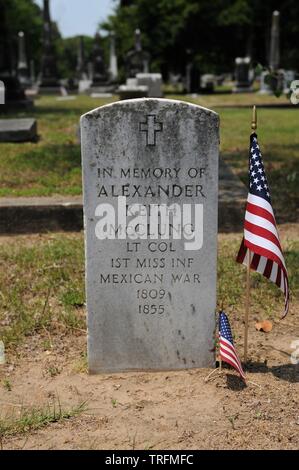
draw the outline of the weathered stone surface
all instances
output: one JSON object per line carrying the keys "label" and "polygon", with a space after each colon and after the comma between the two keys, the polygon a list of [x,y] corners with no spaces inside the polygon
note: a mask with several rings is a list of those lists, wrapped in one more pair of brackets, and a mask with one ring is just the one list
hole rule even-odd
{"label": "weathered stone surface", "polygon": [[[214,361],[214,338],[216,294],[217,216],[218,190],[218,115],[210,110],[182,102],[158,99],[140,99],[115,103],[95,110],[83,116],[81,120],[84,193],[84,215],[86,235],[86,277],[88,320],[88,348],[90,373],[142,369],[157,370],[211,366]],[[115,218],[114,233],[109,220],[109,238],[104,239],[103,221],[112,207],[119,212],[121,204],[128,207],[128,213]],[[162,236],[156,233],[152,217],[155,211],[153,204],[162,204],[159,225]],[[162,208],[172,211],[169,239],[165,231],[166,225]],[[147,217],[138,223],[131,214],[139,210],[142,204]],[[177,230],[179,218],[185,230]],[[126,222],[128,231],[122,231]],[[135,222],[135,232],[131,230]]]}
{"label": "weathered stone surface", "polygon": [[0,119],[0,142],[18,142],[35,141],[37,138],[37,120],[30,118],[26,118],[22,119]]}
{"label": "weathered stone surface", "polygon": [[[89,370],[94,372],[146,369],[175,369],[210,366],[214,360],[214,341],[216,289],[217,215],[218,191],[218,117],[216,113],[194,105],[170,100],[152,99],[141,99],[116,103],[102,107],[84,115],[81,120],[85,226],[86,230],[86,279],[87,295]],[[147,224],[152,222],[149,216],[139,227],[145,227],[144,238],[131,239],[128,232],[121,231],[125,222],[117,217],[115,239],[102,239],[100,211],[112,206],[118,211],[121,203],[128,206],[127,223],[132,222],[131,204],[143,204],[147,214],[154,212],[152,204],[176,205],[176,214],[196,213],[198,217],[191,222],[193,231],[188,234],[197,240],[187,241],[187,234],[170,229],[169,238],[157,235],[152,227],[147,232]],[[182,222],[188,233],[190,225],[182,217]],[[163,232],[161,215],[159,228]],[[119,239],[122,233],[126,239]]]}

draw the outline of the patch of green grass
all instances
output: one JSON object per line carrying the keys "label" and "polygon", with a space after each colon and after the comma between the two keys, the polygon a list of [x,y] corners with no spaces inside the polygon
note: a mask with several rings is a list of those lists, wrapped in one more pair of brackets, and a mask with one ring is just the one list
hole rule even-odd
{"label": "patch of green grass", "polygon": [[[81,166],[80,147],[78,139],[78,126],[80,116],[90,110],[116,100],[116,96],[110,99],[94,99],[87,96],[79,96],[73,101],[58,101],[53,97],[43,97],[36,101],[36,109],[31,115],[37,118],[41,138],[38,143],[12,144],[0,144],[0,197],[71,195],[80,195],[82,191],[81,182]],[[299,157],[298,106],[287,109],[258,109],[258,133],[274,206],[279,223],[298,220],[299,192]],[[180,95],[172,95],[168,97],[195,103],[215,110],[220,114],[221,124],[221,152],[224,159],[247,185],[248,152],[251,118],[251,109],[220,108],[221,105],[231,106],[237,104],[250,105],[288,103],[288,99],[284,97],[263,96],[255,93],[243,94],[216,93],[211,95],[203,95],[196,97]],[[25,116],[26,112],[18,115]]]}
{"label": "patch of green grass", "polygon": [[[240,305],[244,305],[246,277],[246,267],[240,264],[235,261],[241,241],[241,235],[238,237],[224,236],[219,244],[218,261],[218,289],[217,296],[220,308],[223,301],[224,308],[235,308]],[[261,311],[270,317],[275,316],[279,311],[282,312],[284,299],[283,294],[274,284],[258,273],[251,272],[251,297],[252,311]],[[299,258],[299,243],[298,239],[289,239],[283,244],[284,254],[289,276],[291,299],[299,299],[299,274],[298,270]]]}
{"label": "patch of green grass", "polygon": [[[272,109],[263,109],[258,111],[259,123],[258,136],[271,193],[272,201],[278,223],[298,221],[299,193],[299,117],[298,108],[284,110]],[[248,161],[250,126],[250,111],[237,109],[221,109],[220,113],[222,130],[221,135],[221,154],[224,161],[228,164],[247,186],[248,182]]]}
{"label": "patch of green grass", "polygon": [[59,401],[45,406],[46,407],[30,408],[22,407],[18,416],[13,415],[5,418],[0,418],[0,441],[4,438],[26,433],[40,429],[48,425],[72,418],[78,415],[86,410],[86,404],[85,402],[70,408],[71,409],[63,409]]}
{"label": "patch of green grass", "polygon": [[0,322],[5,323],[1,330],[1,337],[6,347],[14,347],[27,336],[39,331],[52,331],[58,323],[71,331],[76,328],[85,328],[85,316],[82,308],[84,301],[84,261],[83,238],[79,234],[75,237],[71,236],[55,235],[49,236],[30,245],[23,244],[22,242],[0,246],[0,264],[6,268],[0,270],[0,283],[1,287],[0,304]]}
{"label": "patch of green grass", "polygon": [[[63,328],[70,334],[86,331],[84,303],[85,299],[84,286],[84,254],[82,234],[59,234],[49,236],[33,237],[30,243],[23,237],[14,242],[5,243],[0,246],[0,283],[1,287],[0,300],[0,321],[1,329],[0,338],[8,349],[17,347],[26,337],[42,331],[41,346],[47,350],[52,348],[48,334],[54,333],[59,328]],[[219,308],[223,302],[225,308],[236,308],[244,304],[246,269],[235,261],[241,240],[241,235],[220,235],[218,261],[218,296]],[[252,273],[252,311],[263,311],[269,316],[280,315],[283,304],[283,295],[277,287],[259,274]],[[291,294],[294,299],[299,297],[299,242],[295,235],[289,235],[283,242],[284,253],[289,273]]]}
{"label": "patch of green grass", "polygon": [[284,95],[278,98],[270,95],[261,95],[257,93],[230,93],[230,88],[226,86],[216,88],[216,93],[208,94],[202,94],[197,96],[191,95],[173,94],[166,97],[190,102],[196,104],[212,109],[222,106],[228,107],[231,106],[251,106],[255,105],[259,106],[266,105],[281,105],[290,104],[290,100]]}
{"label": "patch of green grass", "polygon": [[62,301],[65,306],[78,307],[83,307],[84,303],[84,293],[82,289],[71,289],[62,294]]}
{"label": "patch of green grass", "polygon": [[[81,159],[80,146],[78,138],[79,132],[79,120],[81,115],[90,110],[115,100],[115,98],[109,99],[94,99],[87,96],[78,96],[74,101],[57,101],[55,97],[43,97],[35,101],[36,108],[27,115],[36,118],[38,122],[38,131],[40,138],[39,143],[6,144],[0,143],[0,170],[1,174],[0,191],[0,197],[41,196],[64,195],[80,195],[82,191],[81,186]],[[27,113],[18,113],[17,117],[25,117]]]}

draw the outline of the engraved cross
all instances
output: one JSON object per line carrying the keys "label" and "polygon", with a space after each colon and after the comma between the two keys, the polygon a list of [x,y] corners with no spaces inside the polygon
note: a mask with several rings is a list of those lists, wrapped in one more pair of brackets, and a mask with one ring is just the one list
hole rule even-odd
{"label": "engraved cross", "polygon": [[147,115],[146,118],[146,122],[143,122],[139,123],[139,128],[140,132],[145,132],[146,134],[146,145],[149,146],[155,146],[156,144],[156,133],[158,132],[162,132],[163,130],[163,123],[161,122],[157,122],[156,120],[156,116],[154,115]]}

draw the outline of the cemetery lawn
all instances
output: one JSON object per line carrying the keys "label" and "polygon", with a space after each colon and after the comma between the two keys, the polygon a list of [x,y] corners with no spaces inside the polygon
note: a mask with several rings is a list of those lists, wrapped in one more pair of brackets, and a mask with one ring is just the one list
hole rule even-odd
{"label": "cemetery lawn", "polygon": [[[253,274],[249,338],[248,387],[244,387],[234,370],[225,368],[223,374],[214,373],[208,382],[204,380],[211,371],[207,369],[169,372],[87,375],[83,237],[82,233],[52,234],[0,237],[0,337],[6,345],[6,364],[0,367],[0,449],[197,449],[299,449],[298,397],[299,365],[291,364],[292,343],[299,338],[298,322],[296,317],[299,306],[299,257],[298,224],[284,224],[279,228],[290,278],[292,297],[290,312],[284,321],[278,321],[283,308],[283,296],[273,285],[257,274]],[[218,304],[223,302],[231,322],[236,344],[241,356],[243,334],[245,269],[234,261],[242,235],[238,233],[219,234],[218,287]],[[272,320],[273,330],[268,334],[256,331],[254,322],[265,319]]]}
{"label": "cemetery lawn", "polygon": [[[80,115],[94,108],[117,99],[95,99],[85,96],[81,96],[69,101],[57,101],[55,97],[43,97],[37,100],[35,111],[27,114],[38,119],[38,129],[40,137],[39,143],[10,144],[0,144],[0,197],[61,196],[73,196],[82,194],[81,177],[81,164],[80,147],[78,139],[78,126]],[[299,192],[299,153],[298,106],[289,108],[262,108],[258,110],[258,133],[277,217],[279,222],[298,222]],[[251,116],[251,110],[247,108],[234,108],[235,105],[287,104],[288,100],[284,97],[278,98],[253,94],[213,94],[195,98],[179,96],[169,96],[169,98],[184,99],[215,110],[221,115],[221,151],[222,157],[242,180],[246,185],[247,179],[247,162]]]}

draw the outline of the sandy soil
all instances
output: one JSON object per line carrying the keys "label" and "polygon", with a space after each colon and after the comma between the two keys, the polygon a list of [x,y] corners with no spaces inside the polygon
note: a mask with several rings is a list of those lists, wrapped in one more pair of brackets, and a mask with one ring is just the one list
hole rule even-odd
{"label": "sandy soil", "polygon": [[[299,449],[299,367],[290,363],[291,342],[299,338],[299,329],[293,325],[293,316],[283,323],[274,324],[274,330],[266,335],[250,329],[250,357],[252,361],[248,369],[249,386],[245,387],[235,372],[229,369],[223,369],[222,373],[215,372],[206,383],[205,379],[211,371],[206,369],[175,372],[143,373],[131,373],[111,375],[89,376],[84,370],[84,359],[80,358],[85,349],[85,335],[58,336],[52,339],[53,346],[52,350],[42,351],[40,345],[43,338],[38,336],[25,345],[20,357],[13,359],[0,370],[0,379],[6,377],[11,383],[12,391],[1,389],[0,398],[1,415],[17,413],[21,406],[41,406],[57,397],[64,408],[87,401],[87,409],[81,415],[27,434],[4,439],[2,445],[4,449],[231,449]],[[57,375],[53,377],[49,372],[54,368]]]}
{"label": "sandy soil", "polygon": [[[207,369],[183,371],[150,373],[145,372],[94,376],[87,375],[85,358],[86,340],[85,334],[82,330],[71,334],[61,331],[49,338],[47,332],[28,338],[4,366],[0,366],[0,416],[17,415],[22,406],[41,406],[59,400],[64,409],[86,401],[86,410],[78,416],[44,427],[36,431],[5,438],[0,443],[3,449],[207,449],[299,449],[299,364],[291,364],[292,342],[299,340],[299,327],[297,317],[298,303],[293,302],[290,313],[284,321],[275,321],[271,332],[266,334],[255,330],[255,319],[251,318],[249,336],[249,363],[247,368],[248,386],[244,385],[234,370],[224,367],[221,373],[214,372],[207,381],[207,376],[213,371]],[[243,337],[243,320],[237,317],[231,319],[236,338]],[[11,385],[11,392],[3,386],[4,380],[8,380]],[[45,340],[53,344],[45,351]],[[237,347],[242,351],[241,338]]]}

